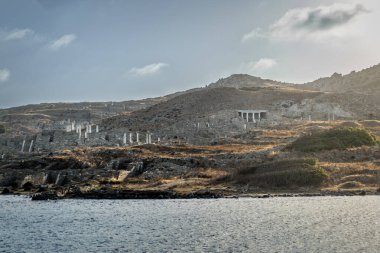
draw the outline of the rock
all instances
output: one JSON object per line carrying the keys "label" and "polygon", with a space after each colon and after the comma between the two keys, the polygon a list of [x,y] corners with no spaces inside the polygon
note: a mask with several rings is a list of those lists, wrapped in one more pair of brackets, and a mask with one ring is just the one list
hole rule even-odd
{"label": "rock", "polygon": [[38,189],[38,192],[43,192],[47,191],[48,187],[47,185],[40,185]]}
{"label": "rock", "polygon": [[54,192],[42,192],[44,193],[39,193],[32,195],[32,199],[33,201],[40,200],[57,200],[58,198],[57,194]]}
{"label": "rock", "polygon": [[219,198],[223,197],[223,194],[215,192],[212,191],[207,189],[203,189],[190,194],[188,197],[191,198]]}
{"label": "rock", "polygon": [[362,191],[358,194],[362,196],[366,195],[366,191],[362,190]]}
{"label": "rock", "polygon": [[9,194],[10,192],[11,191],[7,188],[5,188],[2,190],[2,194]]}
{"label": "rock", "polygon": [[34,187],[34,186],[31,182],[27,182],[23,184],[22,187],[24,191],[31,191]]}

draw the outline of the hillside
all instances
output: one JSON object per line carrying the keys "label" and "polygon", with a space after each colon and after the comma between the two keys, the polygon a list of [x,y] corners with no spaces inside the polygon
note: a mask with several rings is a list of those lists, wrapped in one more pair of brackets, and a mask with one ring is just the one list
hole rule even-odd
{"label": "hillside", "polygon": [[338,93],[347,92],[352,92],[366,94],[370,94],[374,93],[380,96],[380,64],[367,68],[357,72],[353,70],[350,74],[344,75],[335,73],[330,77],[321,78],[312,82],[307,83],[304,85],[317,89],[321,91],[334,92],[340,92]]}
{"label": "hillside", "polygon": [[321,94],[318,92],[305,90],[288,87],[269,87],[245,88],[239,89],[228,87],[220,87],[216,88],[207,88],[190,93],[184,94],[164,102],[152,106],[145,109],[133,112],[127,117],[120,115],[103,120],[103,125],[111,129],[113,128],[124,127],[136,130],[143,128],[154,130],[160,128],[176,123],[182,122],[186,124],[190,122],[194,123],[201,121],[209,120],[214,117],[224,117],[226,113],[233,114],[235,110],[257,108],[255,109],[275,110],[279,107],[285,106],[286,108],[289,104],[299,104],[304,99],[312,99]]}

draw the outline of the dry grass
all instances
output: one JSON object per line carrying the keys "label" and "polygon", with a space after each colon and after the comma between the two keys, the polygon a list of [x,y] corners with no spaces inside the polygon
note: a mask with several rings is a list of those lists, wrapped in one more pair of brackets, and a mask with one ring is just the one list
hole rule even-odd
{"label": "dry grass", "polygon": [[[329,179],[328,184],[331,187],[337,186],[338,188],[342,188],[350,186],[353,188],[378,187],[380,186],[380,166],[373,162],[356,162],[351,163],[321,163],[321,165],[330,175]],[[345,184],[348,182],[352,182],[347,185]]]}

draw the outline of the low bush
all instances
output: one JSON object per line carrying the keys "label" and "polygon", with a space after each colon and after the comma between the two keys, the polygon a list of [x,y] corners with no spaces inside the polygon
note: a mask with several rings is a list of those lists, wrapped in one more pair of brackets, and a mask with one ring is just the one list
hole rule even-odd
{"label": "low bush", "polygon": [[312,133],[312,134],[303,136],[296,140],[287,147],[288,150],[292,150],[304,152],[312,152],[325,150],[340,149],[345,149],[354,147],[367,146],[373,146],[377,144],[376,137],[371,133],[365,129],[361,128],[343,127],[345,128],[339,128],[331,129],[319,132]]}
{"label": "low bush", "polygon": [[233,181],[242,184],[246,184],[248,183],[253,186],[268,188],[279,187],[290,187],[313,186],[318,186],[328,177],[326,173],[318,164],[316,159],[294,159],[290,160],[284,160],[272,162],[248,168],[237,170],[232,177]]}

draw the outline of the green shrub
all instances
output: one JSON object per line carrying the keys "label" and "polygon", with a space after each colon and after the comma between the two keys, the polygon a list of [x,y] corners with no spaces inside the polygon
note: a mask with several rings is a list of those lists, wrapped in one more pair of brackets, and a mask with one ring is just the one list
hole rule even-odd
{"label": "green shrub", "polygon": [[2,125],[0,125],[0,134],[5,133],[5,127]]}
{"label": "green shrub", "polygon": [[367,146],[373,146],[377,144],[376,137],[371,133],[365,129],[361,128],[343,127],[345,128],[337,128],[314,133],[301,137],[289,145],[287,149],[304,152],[312,152],[324,150],[341,149],[345,149],[354,147]]}
{"label": "green shrub", "polygon": [[272,162],[245,169],[238,170],[233,176],[234,182],[253,185],[266,188],[271,187],[290,187],[313,186],[318,186],[327,178],[327,174],[318,164],[316,159],[294,159],[290,160],[284,160]]}

